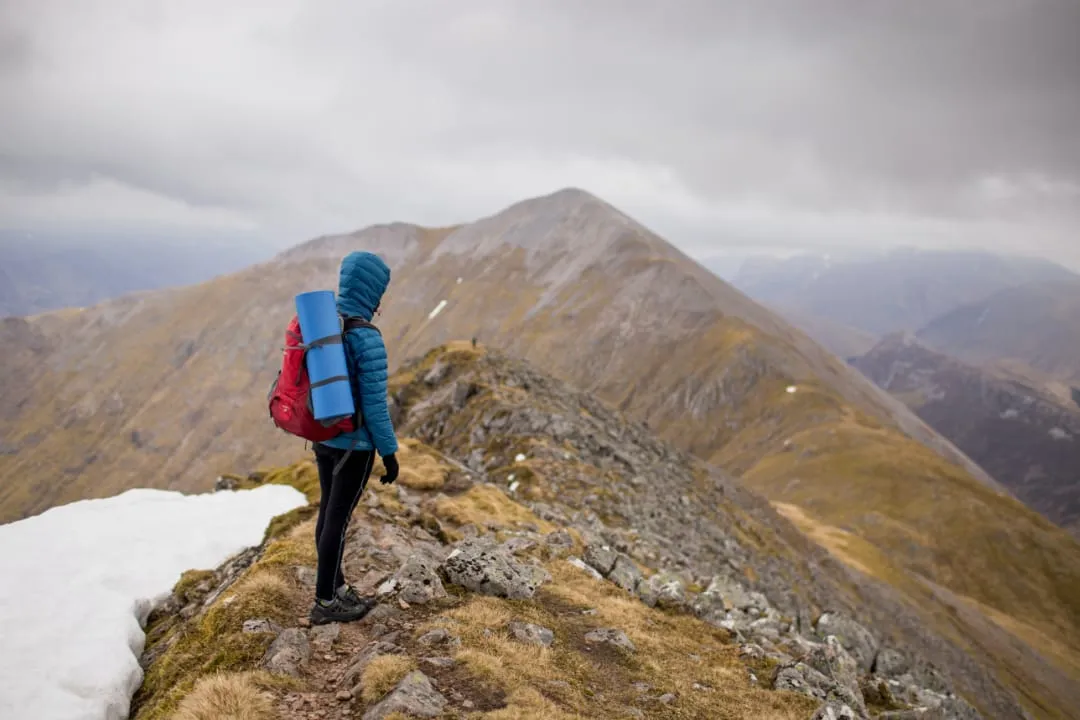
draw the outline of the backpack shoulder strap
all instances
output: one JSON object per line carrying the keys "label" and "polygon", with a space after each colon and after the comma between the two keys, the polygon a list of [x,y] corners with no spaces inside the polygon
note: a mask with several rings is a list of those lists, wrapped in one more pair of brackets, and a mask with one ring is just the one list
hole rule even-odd
{"label": "backpack shoulder strap", "polygon": [[368,328],[373,329],[381,334],[381,332],[377,326],[368,321],[358,317],[344,317],[343,332],[346,332],[350,330],[362,328]]}

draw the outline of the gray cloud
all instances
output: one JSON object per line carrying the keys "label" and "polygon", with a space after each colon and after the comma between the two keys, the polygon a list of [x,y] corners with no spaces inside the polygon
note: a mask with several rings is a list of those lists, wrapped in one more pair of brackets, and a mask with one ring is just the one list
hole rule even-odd
{"label": "gray cloud", "polygon": [[0,226],[158,227],[257,232],[278,244],[395,218],[440,224],[470,219],[524,197],[571,185],[588,188],[638,217],[695,255],[707,255],[721,246],[818,247],[912,244],[931,247],[987,244],[998,250],[1040,253],[1080,267],[1080,4],[1072,0],[941,0],[932,4],[827,0],[646,2],[642,0],[497,0],[351,3],[344,0],[86,0],[0,0]]}

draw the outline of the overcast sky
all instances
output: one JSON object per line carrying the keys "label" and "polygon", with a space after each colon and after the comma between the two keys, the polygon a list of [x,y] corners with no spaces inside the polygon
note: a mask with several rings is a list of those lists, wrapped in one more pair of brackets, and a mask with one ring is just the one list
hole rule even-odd
{"label": "overcast sky", "polygon": [[391,219],[443,225],[489,214],[516,200],[573,185],[587,189],[634,215],[698,258],[736,248],[866,248],[899,243],[932,247],[984,245],[1003,251],[1041,254],[1080,268],[1080,3],[1076,0],[807,0],[732,2],[721,0],[372,0],[0,0],[0,228],[165,232],[199,238],[251,236],[278,247]]}

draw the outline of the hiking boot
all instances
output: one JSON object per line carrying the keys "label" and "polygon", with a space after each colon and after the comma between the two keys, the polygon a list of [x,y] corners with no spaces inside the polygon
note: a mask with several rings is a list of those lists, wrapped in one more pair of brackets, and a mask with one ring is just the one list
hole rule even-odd
{"label": "hiking boot", "polygon": [[370,612],[375,603],[361,599],[361,604],[352,604],[336,596],[331,602],[316,600],[311,609],[309,617],[312,625],[319,625],[336,622],[341,623],[355,621],[361,619]]}
{"label": "hiking boot", "polygon": [[345,584],[338,588],[335,594],[337,598],[350,605],[360,605],[371,602],[371,601],[362,597],[357,592],[351,585]]}

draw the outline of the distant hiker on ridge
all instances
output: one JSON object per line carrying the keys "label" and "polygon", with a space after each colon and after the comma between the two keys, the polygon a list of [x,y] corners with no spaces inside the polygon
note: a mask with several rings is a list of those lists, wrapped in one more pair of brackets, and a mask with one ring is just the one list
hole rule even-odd
{"label": "distant hiker on ridge", "polygon": [[[376,450],[382,458],[387,473],[379,479],[384,484],[393,483],[398,478],[399,467],[396,457],[398,446],[389,412],[387,394],[388,356],[380,331],[369,325],[349,328],[345,334],[345,346],[353,395],[357,407],[362,410],[363,424],[356,430],[313,445],[322,492],[316,528],[318,558],[316,598],[310,614],[311,623],[346,622],[363,618],[375,605],[374,600],[362,598],[345,580],[341,566],[348,523],[372,472]],[[340,271],[337,306],[348,327],[350,318],[369,322],[380,310],[382,299],[390,281],[390,269],[380,257],[368,252],[352,252],[343,259]]]}

